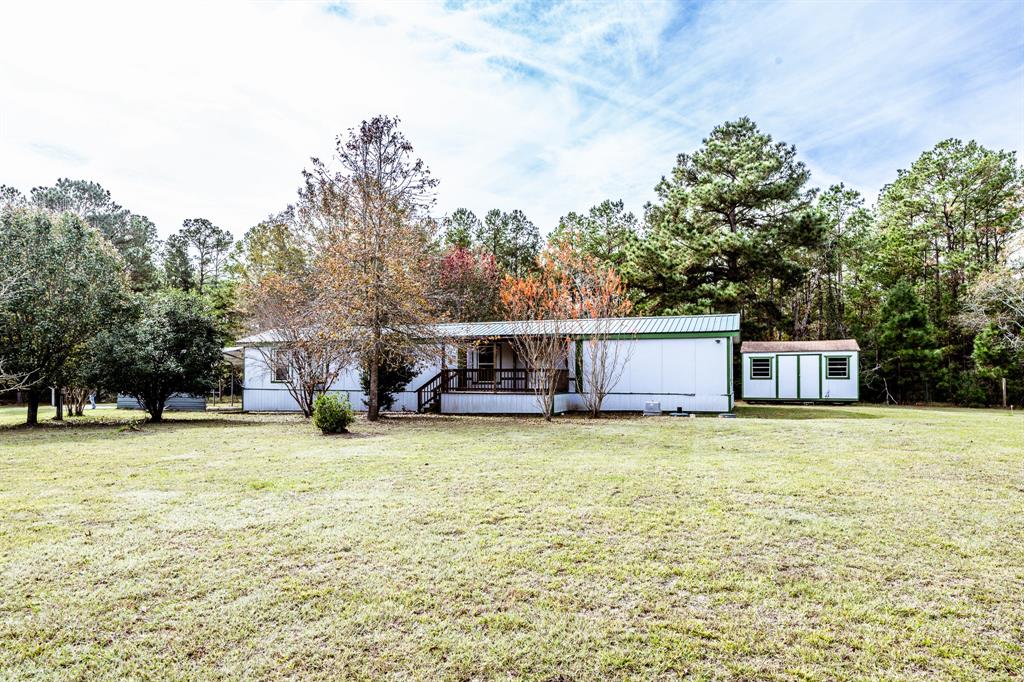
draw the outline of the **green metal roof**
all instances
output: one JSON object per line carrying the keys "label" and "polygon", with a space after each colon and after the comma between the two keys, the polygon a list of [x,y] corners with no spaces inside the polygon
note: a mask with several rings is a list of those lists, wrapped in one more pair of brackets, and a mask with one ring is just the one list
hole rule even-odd
{"label": "green metal roof", "polygon": [[507,337],[521,335],[542,335],[556,333],[574,336],[607,335],[627,335],[634,336],[657,335],[674,335],[739,332],[739,314],[717,314],[711,315],[611,318],[523,321],[504,321],[440,324],[436,326],[440,337],[463,338]]}
{"label": "green metal roof", "polygon": [[[720,334],[738,333],[740,329],[740,317],[738,313],[705,315],[576,319],[556,320],[475,322],[438,324],[434,326],[438,339],[469,339],[558,334],[568,336],[675,336],[703,334]],[[270,330],[242,338],[237,343],[244,345],[279,342],[281,338],[275,331]]]}

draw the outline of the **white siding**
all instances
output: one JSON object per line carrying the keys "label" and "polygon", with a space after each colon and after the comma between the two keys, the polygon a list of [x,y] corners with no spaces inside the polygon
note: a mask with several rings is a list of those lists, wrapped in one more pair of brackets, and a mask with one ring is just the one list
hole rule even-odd
{"label": "white siding", "polygon": [[[858,386],[859,378],[859,354],[855,352],[837,352],[835,353],[824,353],[822,359],[822,399],[846,399],[855,400],[859,398]],[[849,379],[826,379],[825,368],[828,356],[839,357],[849,356]]]}
{"label": "white siding", "polygon": [[[244,355],[244,407],[247,411],[264,412],[278,412],[299,411],[298,405],[289,393],[285,384],[273,382],[271,373],[259,349],[254,347],[246,347]],[[366,410],[365,394],[360,388],[358,368],[349,368],[342,372],[337,380],[330,386],[329,392],[339,395],[347,393],[354,410]],[[416,389],[439,371],[439,363],[429,365],[424,365],[407,386],[407,390],[396,394],[396,400],[392,411],[416,411],[417,407]]]}
{"label": "white siding", "polygon": [[[660,402],[664,411],[680,408],[685,411],[723,412],[730,410],[729,361],[729,337],[716,338],[640,339],[629,341],[609,341],[620,346],[620,357],[623,361],[621,378],[605,399],[602,408],[606,411],[642,411],[647,400]],[[585,377],[590,358],[584,342]],[[572,409],[582,409],[582,401],[576,396],[579,405],[573,405]]]}
{"label": "white siding", "polygon": [[[743,354],[741,368],[743,380],[743,387],[742,394],[745,399],[775,399],[776,377],[775,354],[757,353],[755,354]],[[751,379],[751,361],[753,357],[762,358],[769,357],[772,375],[769,379]]]}
{"label": "white siding", "polygon": [[793,400],[797,399],[799,390],[798,377],[798,360],[796,355],[777,355],[775,367],[778,375],[777,380],[777,395],[778,399]]}

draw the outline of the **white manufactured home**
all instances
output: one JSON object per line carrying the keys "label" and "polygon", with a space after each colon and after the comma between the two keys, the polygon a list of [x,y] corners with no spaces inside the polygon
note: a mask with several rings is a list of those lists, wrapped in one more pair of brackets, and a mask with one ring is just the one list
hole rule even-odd
{"label": "white manufactured home", "polygon": [[771,401],[790,402],[850,402],[859,400],[859,380],[858,371],[859,347],[855,339],[803,342],[744,342],[741,347],[743,387],[742,398],[749,402]]}
{"label": "white manufactured home", "polygon": [[[738,314],[622,318],[591,320],[456,323],[436,325],[437,335],[447,346],[435,361],[423,364],[405,390],[397,394],[394,411],[437,411],[447,414],[521,414],[541,412],[532,388],[535,382],[532,369],[517,354],[515,336],[555,334],[565,337],[566,349],[555,398],[555,412],[584,410],[582,395],[592,353],[587,346],[597,333],[603,343],[612,344],[619,364],[617,380],[602,404],[605,411],[643,411],[647,401],[659,402],[663,411],[728,412],[734,407],[732,373],[734,344],[738,342],[740,320]],[[298,411],[298,406],[287,390],[287,369],[273,361],[278,351],[272,332],[245,337],[238,344],[244,348],[243,410],[252,411]],[[327,391],[348,396],[354,409],[365,409],[365,395],[360,388],[358,368],[347,368]]]}

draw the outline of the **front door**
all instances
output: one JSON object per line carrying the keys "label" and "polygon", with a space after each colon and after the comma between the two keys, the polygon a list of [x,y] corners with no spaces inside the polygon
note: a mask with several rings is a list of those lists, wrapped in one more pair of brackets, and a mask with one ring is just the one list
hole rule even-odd
{"label": "front door", "polygon": [[798,356],[794,355],[777,355],[777,369],[778,393],[777,398],[782,399],[795,400],[799,397],[798,390]]}
{"label": "front door", "polygon": [[494,381],[495,357],[495,345],[491,344],[487,344],[479,347],[478,352],[478,375],[477,380],[482,383]]}

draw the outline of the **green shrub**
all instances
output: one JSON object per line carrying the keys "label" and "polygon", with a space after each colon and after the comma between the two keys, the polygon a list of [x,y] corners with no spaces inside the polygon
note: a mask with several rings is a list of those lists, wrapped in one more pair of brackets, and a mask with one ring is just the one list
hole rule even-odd
{"label": "green shrub", "polygon": [[314,425],[325,434],[347,432],[347,427],[353,423],[354,419],[353,411],[347,393],[340,401],[336,395],[323,394],[316,399],[312,417]]}
{"label": "green shrub", "polygon": [[955,389],[952,397],[956,404],[971,407],[980,407],[990,404],[996,404],[994,395],[990,395],[995,386],[995,381],[987,378],[977,372],[964,371],[954,374],[956,381]]}

